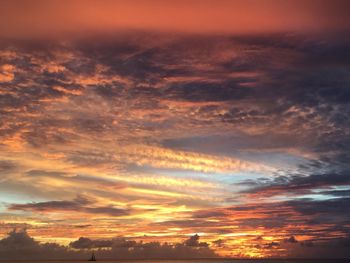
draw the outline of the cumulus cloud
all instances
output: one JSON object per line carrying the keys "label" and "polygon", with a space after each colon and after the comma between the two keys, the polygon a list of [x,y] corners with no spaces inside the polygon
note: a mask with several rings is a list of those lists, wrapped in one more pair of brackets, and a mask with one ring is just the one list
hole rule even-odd
{"label": "cumulus cloud", "polygon": [[195,235],[190,237],[190,238],[185,241],[185,245],[193,247],[208,247],[208,243],[204,242],[199,242],[199,236],[200,235],[196,234]]}
{"label": "cumulus cloud", "polygon": [[185,240],[183,243],[175,243],[173,244],[169,243],[149,242],[151,243],[143,242],[138,242],[121,237],[109,240],[91,240],[91,239],[82,237],[70,244],[70,246],[76,249],[107,248],[112,248],[109,250],[101,250],[97,253],[102,257],[108,258],[211,258],[218,257],[210,247],[209,249],[209,244],[205,242],[199,242],[199,235],[194,235]]}
{"label": "cumulus cloud", "polygon": [[[70,243],[69,247],[62,246],[55,243],[40,243],[32,238],[25,230],[13,230],[4,238],[0,240],[0,254],[2,258],[8,260],[31,259],[79,259],[88,258],[90,251],[95,249],[98,259],[112,259],[165,258],[214,258],[219,256],[215,252],[207,246],[198,245],[203,243],[202,241],[194,246],[191,244],[186,244],[188,240],[183,243],[174,243],[176,244],[153,242],[148,243],[143,241],[138,242],[121,237],[107,240],[94,240],[87,238],[81,237],[77,240]],[[190,237],[198,242],[199,236]],[[74,247],[74,250],[69,249]]]}
{"label": "cumulus cloud", "polygon": [[198,245],[203,243],[202,241],[194,246],[192,243],[187,245],[187,241],[191,239],[198,241],[200,236],[196,235],[191,237],[183,243],[176,243],[172,244],[168,243],[150,242],[138,242],[121,237],[105,240],[98,240],[81,237],[77,240],[70,243],[68,247],[59,245],[55,243],[41,243],[30,237],[26,230],[12,230],[7,236],[0,240],[0,254],[2,258],[8,260],[31,259],[81,259],[88,258],[91,250],[95,250],[96,254],[99,259],[113,259],[164,258],[213,258],[218,256],[214,251],[206,246]]}
{"label": "cumulus cloud", "polygon": [[32,238],[28,234],[25,230],[14,230],[7,234],[8,236],[0,240],[0,254],[3,259],[10,260],[15,260],[42,259],[54,259],[71,258],[76,258],[74,254],[68,251],[67,248],[62,246],[55,243],[44,243],[42,244]]}
{"label": "cumulus cloud", "polygon": [[88,238],[80,237],[79,239],[75,241],[70,243],[70,246],[76,249],[85,249],[98,248],[102,248],[111,247],[113,243],[112,241],[108,240],[92,240]]}

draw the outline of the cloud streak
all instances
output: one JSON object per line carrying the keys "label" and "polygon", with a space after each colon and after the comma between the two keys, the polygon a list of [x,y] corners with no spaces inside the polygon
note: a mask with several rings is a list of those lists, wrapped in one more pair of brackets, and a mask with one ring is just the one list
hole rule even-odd
{"label": "cloud streak", "polygon": [[33,203],[23,204],[13,204],[8,207],[9,210],[18,210],[36,212],[42,213],[63,212],[73,212],[92,214],[96,215],[101,214],[112,216],[124,216],[130,214],[126,209],[116,208],[112,206],[90,206],[94,203],[83,196],[79,196],[71,201],[53,201]]}

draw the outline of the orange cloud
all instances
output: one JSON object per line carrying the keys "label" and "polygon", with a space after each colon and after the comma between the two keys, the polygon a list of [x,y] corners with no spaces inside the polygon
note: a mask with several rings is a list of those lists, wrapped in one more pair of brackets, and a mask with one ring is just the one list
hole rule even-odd
{"label": "orange cloud", "polygon": [[67,30],[84,31],[99,30],[108,31],[118,29],[131,29],[214,33],[233,32],[237,33],[256,32],[286,31],[331,29],[348,27],[345,10],[347,6],[346,1],[316,1],[312,0],[302,1],[287,0],[283,1],[269,0],[265,1],[251,0],[220,0],[215,2],[204,0],[196,0],[164,1],[156,0],[116,1],[106,0],[100,1],[90,0],[86,1],[76,0],[63,3],[59,1],[39,1],[28,2],[25,6],[21,1],[2,1],[1,12],[1,25],[7,25],[1,29],[1,33],[14,34],[19,33],[23,35],[36,33],[45,31],[46,33],[59,32]]}
{"label": "orange cloud", "polygon": [[14,78],[15,74],[14,76],[15,67],[12,65],[6,64],[1,66],[0,67],[0,82],[11,82]]}

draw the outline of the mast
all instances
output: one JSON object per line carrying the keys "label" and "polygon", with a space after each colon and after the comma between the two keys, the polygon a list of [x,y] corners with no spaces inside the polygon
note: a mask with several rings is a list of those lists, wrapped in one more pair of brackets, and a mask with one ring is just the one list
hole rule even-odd
{"label": "mast", "polygon": [[88,261],[96,261],[96,258],[93,250],[91,257]]}

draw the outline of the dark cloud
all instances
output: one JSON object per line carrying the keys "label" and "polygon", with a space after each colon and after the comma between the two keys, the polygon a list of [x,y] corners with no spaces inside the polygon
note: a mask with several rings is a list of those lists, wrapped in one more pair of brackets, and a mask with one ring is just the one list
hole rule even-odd
{"label": "dark cloud", "polygon": [[69,163],[86,166],[96,166],[105,164],[109,164],[115,162],[113,155],[113,154],[107,151],[73,151],[69,153],[69,154],[66,158]]}
{"label": "dark cloud", "polygon": [[194,214],[194,217],[197,218],[204,218],[202,219],[208,218],[215,217],[213,218],[224,217],[226,214],[222,211],[199,211],[198,213]]}
{"label": "dark cloud", "polygon": [[150,258],[210,258],[219,257],[209,248],[209,244],[205,242],[199,242],[199,235],[195,235],[190,237],[182,243],[172,243],[146,242],[138,242],[121,237],[108,240],[91,240],[91,239],[82,237],[75,241],[70,243],[70,247],[77,249],[105,248],[108,247],[112,250],[102,250],[98,252],[98,255],[103,258],[122,258],[126,259],[135,258],[141,258],[145,259]]}
{"label": "dark cloud", "polygon": [[208,243],[204,242],[199,242],[199,236],[200,235],[196,234],[195,235],[190,237],[190,238],[185,241],[185,245],[187,246],[194,247],[208,247]]}
{"label": "dark cloud", "polygon": [[248,97],[249,95],[254,94],[253,88],[241,87],[234,81],[225,81],[227,82],[212,83],[204,82],[182,83],[172,85],[164,91],[170,99],[177,100],[182,100],[196,102],[206,102],[219,101],[240,100]]}
{"label": "dark cloud", "polygon": [[309,247],[313,247],[314,245],[312,241],[304,241],[300,243],[302,245],[300,246]]}
{"label": "dark cloud", "polygon": [[298,243],[298,242],[294,236],[292,236],[284,240],[284,242],[291,243]]}
{"label": "dark cloud", "polygon": [[[291,244],[299,244],[307,246],[309,242],[320,245],[324,242],[336,243],[340,237],[348,236],[350,231],[348,225],[350,221],[350,214],[346,208],[349,202],[348,198],[342,198],[335,198],[323,200],[303,199],[279,202],[239,205],[218,209],[213,209],[213,217],[210,218],[220,221],[220,224],[214,225],[209,225],[212,230],[229,224],[239,227],[240,231],[263,228],[274,232],[283,229],[291,236],[281,239],[282,243]],[[298,240],[298,236],[310,236],[305,244]],[[196,213],[201,214],[206,213],[210,214],[210,209],[196,212],[193,217],[196,218]],[[182,224],[177,225],[181,227],[186,226],[185,222]],[[215,217],[217,211],[223,212]],[[261,235],[258,240],[262,240]],[[271,248],[275,245],[271,244]]]}
{"label": "dark cloud", "polygon": [[[319,188],[327,188],[329,189],[335,186],[345,186],[350,185],[350,177],[347,170],[339,172],[320,174],[303,175],[285,176],[275,178],[271,181],[247,181],[242,183],[244,184],[253,186],[253,188],[244,191],[245,193],[249,193],[265,195],[271,195],[294,193],[298,193],[303,194],[312,193],[313,189],[317,190]],[[336,191],[332,192],[335,193]],[[331,192],[327,193],[330,194]]]}
{"label": "dark cloud", "polygon": [[[87,79],[97,73],[104,77],[123,76],[133,83],[129,88],[117,81],[108,84],[90,85],[97,93],[107,100],[138,100],[137,105],[145,104],[151,98],[156,101],[164,99],[195,102],[244,101],[244,106],[234,105],[226,113],[212,115],[216,121],[241,124],[270,124],[283,121],[291,121],[295,129],[304,121],[311,123],[322,116],[331,125],[335,123],[340,124],[349,109],[343,102],[347,97],[347,68],[342,64],[341,68],[320,68],[320,62],[305,69],[306,61],[314,61],[316,55],[311,56],[312,51],[317,54],[317,59],[325,59],[324,63],[328,65],[326,57],[332,57],[336,60],[341,60],[344,56],[327,55],[339,52],[339,44],[346,46],[343,39],[322,41],[312,38],[304,40],[305,36],[291,36],[287,34],[265,35],[235,38],[223,37],[212,38],[208,37],[193,37],[174,39],[156,45],[145,36],[136,38],[131,35],[123,35],[119,38],[102,38],[100,42],[93,39],[81,41],[72,46],[56,48],[77,54],[81,61],[78,65],[73,57],[72,66],[67,62],[60,64],[66,67],[65,75],[86,74]],[[26,59],[10,62],[21,67],[21,71],[16,72],[16,77],[21,78],[17,81],[22,85],[32,80],[30,86],[25,89],[12,88],[22,96],[15,96],[11,93],[0,94],[7,107],[26,108],[26,110],[39,110],[43,105],[38,102],[42,100],[66,97],[80,97],[71,93],[66,93],[53,87],[58,85],[69,91],[79,91],[85,88],[71,80],[62,80],[60,75],[42,75],[37,70],[41,65],[27,58],[31,56],[43,58],[48,62],[55,62],[55,56],[51,54],[53,49],[47,48],[40,52],[26,49],[21,51]],[[65,125],[76,127],[79,132],[101,132],[111,129],[111,121],[101,116],[87,116],[86,119],[74,119]],[[229,52],[238,51],[233,60],[235,64],[222,64],[222,60],[230,60],[230,58],[214,58],[220,47]],[[297,107],[311,107],[310,114],[301,116],[296,112],[291,112],[290,108]],[[190,69],[183,63],[187,60],[193,62],[194,67]],[[180,77],[178,81],[167,83],[164,78],[175,78]],[[37,145],[33,139],[33,131],[28,131],[29,140]],[[198,78],[198,80],[181,81],[181,77]],[[249,75],[258,71],[261,77],[253,77]],[[107,68],[98,72],[98,65],[103,65]],[[199,69],[204,64],[208,63],[209,69]],[[241,86],[241,84],[256,83],[252,86]],[[237,50],[237,46],[243,45],[247,47]],[[78,67],[90,65],[88,70]],[[134,83],[147,83],[144,87]],[[55,143],[63,143],[57,138]],[[341,50],[340,54],[349,53]],[[229,76],[238,73],[236,77]],[[22,65],[21,60],[27,61]],[[158,85],[162,88],[153,88]],[[168,68],[176,68],[176,71]],[[243,71],[242,66],[246,67]]]}
{"label": "dark cloud", "polygon": [[79,228],[83,229],[84,228],[88,228],[92,226],[91,224],[82,224],[80,225],[74,225],[75,228]]}
{"label": "dark cloud", "polygon": [[271,242],[264,245],[264,247],[268,249],[271,249],[279,247],[281,245],[277,242]]}
{"label": "dark cloud", "polygon": [[17,167],[16,163],[12,161],[8,160],[0,160],[0,173],[7,173],[12,171],[16,169]]}
{"label": "dark cloud", "polygon": [[127,215],[131,212],[122,208],[118,208],[111,206],[102,206],[93,207],[94,201],[87,198],[83,196],[77,196],[74,200],[70,201],[53,201],[33,203],[21,204],[12,204],[8,206],[8,210],[17,210],[35,212],[47,212],[45,213],[64,211],[71,211],[84,213],[95,214],[102,214],[112,216],[123,216]]}
{"label": "dark cloud", "polygon": [[345,260],[349,257],[348,242],[348,238],[347,237],[343,238],[339,238],[328,240],[322,240],[304,241],[299,243],[301,244],[295,243],[284,243],[284,247],[288,250],[288,255],[293,255],[297,258],[321,258],[328,259],[326,258],[341,259]]}
{"label": "dark cloud", "polygon": [[88,238],[80,237],[79,239],[75,241],[70,243],[70,245],[72,248],[79,249],[85,249],[98,248],[102,248],[111,247],[113,243],[112,241],[108,240],[92,240]]}
{"label": "dark cloud", "polygon": [[350,190],[348,189],[346,190],[336,190],[322,191],[321,194],[324,195],[328,195],[338,197],[350,197]]}
{"label": "dark cloud", "polygon": [[66,247],[59,245],[55,243],[40,243],[29,236],[27,232],[24,230],[17,231],[13,230],[7,236],[0,240],[0,255],[2,259],[7,260],[16,260],[41,259],[58,259],[79,258],[81,255],[70,252]]}
{"label": "dark cloud", "polygon": [[350,204],[350,198],[333,198],[335,199],[323,200],[298,200],[288,201],[288,205],[292,206],[295,210],[305,215],[315,215],[327,217],[331,220],[340,221],[346,222],[350,220],[350,212],[343,208]]}
{"label": "dark cloud", "polygon": [[26,231],[22,231],[16,232],[18,231],[14,230],[8,234],[8,237],[1,240],[0,243],[1,246],[9,247],[13,246],[14,247],[18,246],[19,247],[29,248],[34,247],[34,248],[38,246],[38,243],[32,238],[28,235]]}
{"label": "dark cloud", "polygon": [[219,222],[211,222],[204,219],[198,219],[192,220],[194,219],[191,219],[187,220],[171,220],[165,221],[158,223],[152,223],[151,226],[157,226],[155,227],[165,226],[180,227],[189,228],[193,229],[196,228],[200,229],[206,227],[218,227],[223,226],[223,223]]}
{"label": "dark cloud", "polygon": [[[100,250],[96,253],[99,258],[122,258],[126,259],[137,258],[195,258],[218,257],[212,250],[208,248],[208,244],[204,242],[199,242],[199,236],[196,235],[191,237],[182,243],[174,243],[176,244],[153,242],[148,243],[146,242],[138,242],[121,237],[107,240],[93,240],[88,238],[82,237],[75,241],[71,242],[69,246],[75,249],[80,249],[105,248],[109,248],[112,250]],[[186,254],[182,254],[183,251]],[[191,242],[187,241],[191,240]]]}
{"label": "dark cloud", "polygon": [[[237,156],[240,151],[253,150],[257,151],[262,150],[266,150],[283,151],[283,149],[290,147],[297,147],[303,145],[305,138],[301,137],[296,138],[295,136],[287,133],[280,133],[272,131],[272,132],[251,135],[239,132],[234,135],[228,135],[197,136],[182,138],[168,138],[163,141],[163,145],[170,148],[211,153]],[[241,118],[245,120],[250,117],[246,115],[238,117],[237,123],[240,123]],[[228,115],[232,113],[224,113]]]}

